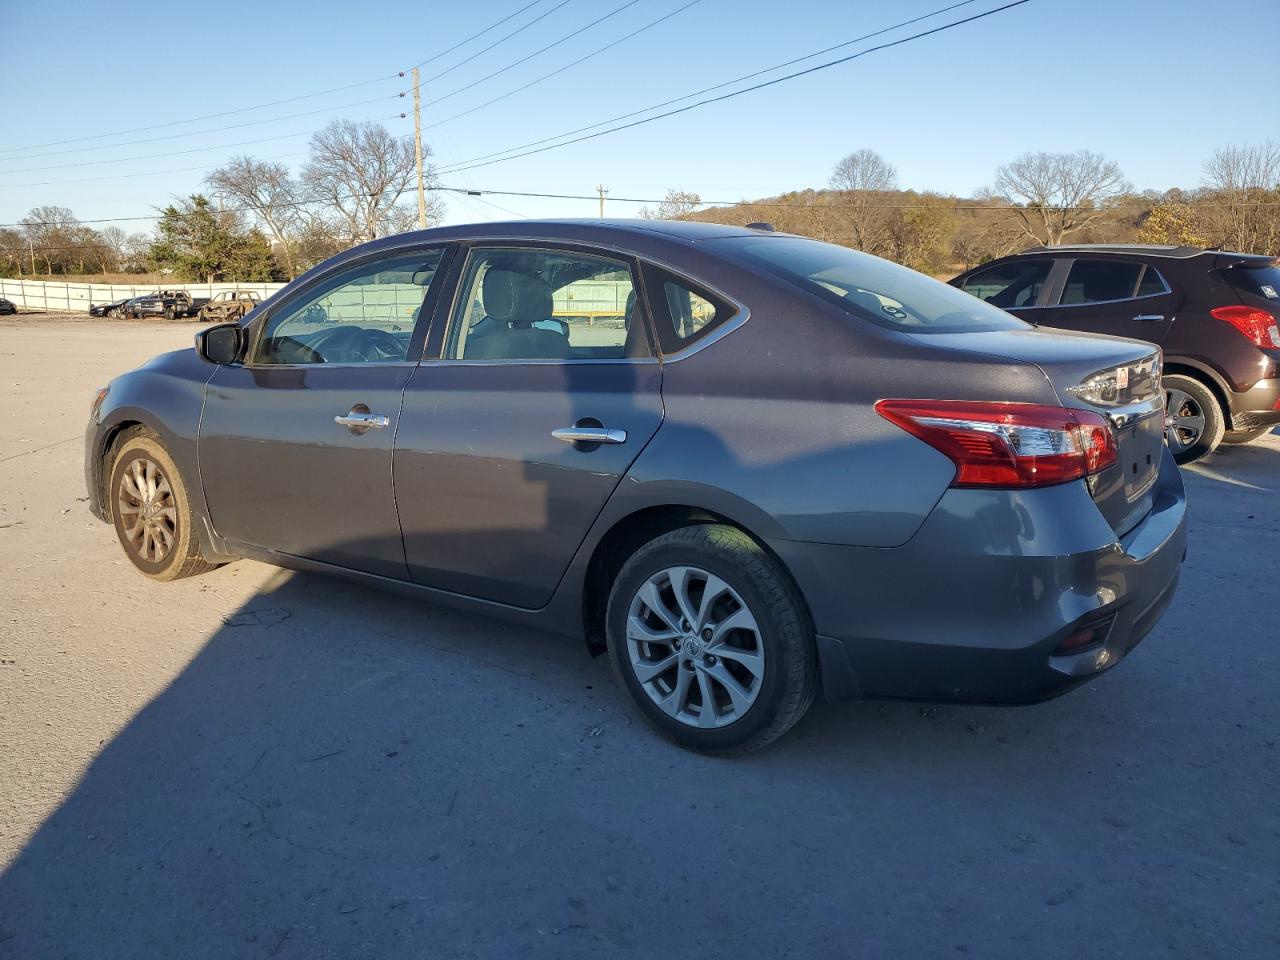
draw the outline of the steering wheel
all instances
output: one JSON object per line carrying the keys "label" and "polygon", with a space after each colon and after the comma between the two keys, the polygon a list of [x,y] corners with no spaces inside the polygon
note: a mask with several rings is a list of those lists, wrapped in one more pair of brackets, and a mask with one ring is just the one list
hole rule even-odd
{"label": "steering wheel", "polygon": [[363,341],[357,346],[350,348],[349,353],[360,353],[360,359],[371,362],[405,359],[406,352],[404,344],[390,332],[378,329],[362,329],[363,335]]}
{"label": "steering wheel", "polygon": [[308,345],[319,362],[348,362],[367,359],[360,354],[355,342],[363,338],[365,331],[360,327],[355,325],[341,324],[318,334]]}

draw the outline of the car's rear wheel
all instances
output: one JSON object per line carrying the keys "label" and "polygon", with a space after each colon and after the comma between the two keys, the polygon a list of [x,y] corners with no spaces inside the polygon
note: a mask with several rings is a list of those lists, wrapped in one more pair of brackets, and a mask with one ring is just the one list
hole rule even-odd
{"label": "car's rear wheel", "polygon": [[115,528],[124,551],[135,567],[152,579],[169,581],[205,572],[217,566],[205,561],[200,553],[187,491],[176,465],[163,445],[154,437],[138,433],[123,443],[115,455],[108,491]]}
{"label": "car's rear wheel", "polygon": [[1175,460],[1180,464],[1192,462],[1210,454],[1222,441],[1225,430],[1225,419],[1218,400],[1209,388],[1199,381],[1183,374],[1164,375],[1163,383],[1166,394],[1166,441]]}
{"label": "car's rear wheel", "polygon": [[1222,443],[1235,445],[1246,444],[1258,439],[1275,429],[1274,424],[1247,429],[1225,431],[1222,438]]}
{"label": "car's rear wheel", "polygon": [[704,524],[675,530],[646,543],[622,566],[610,593],[607,614],[608,644],[614,671],[648,721],[667,737],[688,748],[720,755],[744,754],[759,749],[788,731],[804,714],[814,699],[818,671],[813,632],[805,605],[784,569],[749,536],[728,525]]}
{"label": "car's rear wheel", "polygon": [[176,313],[174,308],[170,306],[171,307],[165,307],[163,311],[163,317],[165,321],[172,322],[176,317]]}

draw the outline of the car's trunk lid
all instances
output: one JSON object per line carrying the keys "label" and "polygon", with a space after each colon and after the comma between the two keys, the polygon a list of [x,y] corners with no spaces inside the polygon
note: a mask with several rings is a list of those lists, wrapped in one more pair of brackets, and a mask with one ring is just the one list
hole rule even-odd
{"label": "car's trunk lid", "polygon": [[1119,537],[1124,535],[1149,513],[1152,503],[1151,493],[1163,462],[1164,398],[1160,384],[1161,360],[1160,350],[1149,343],[1063,330],[1029,329],[1023,330],[924,335],[918,339],[932,345],[1032,363],[1041,369],[1063,406],[1099,412],[1111,420],[1119,451],[1118,464],[1089,479],[1088,485],[1096,505]]}

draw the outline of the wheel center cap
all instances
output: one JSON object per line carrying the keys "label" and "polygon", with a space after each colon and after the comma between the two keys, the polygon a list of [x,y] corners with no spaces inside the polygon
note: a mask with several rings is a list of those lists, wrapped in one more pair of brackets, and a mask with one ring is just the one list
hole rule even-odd
{"label": "wheel center cap", "polygon": [[702,649],[700,641],[694,636],[686,636],[682,642],[682,652],[687,656],[691,658],[699,656]]}

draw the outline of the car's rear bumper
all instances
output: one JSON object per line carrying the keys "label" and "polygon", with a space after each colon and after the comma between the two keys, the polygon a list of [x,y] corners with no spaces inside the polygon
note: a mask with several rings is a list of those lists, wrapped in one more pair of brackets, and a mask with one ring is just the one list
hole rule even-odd
{"label": "car's rear bumper", "polygon": [[[1186,547],[1186,506],[1180,473],[1166,452],[1150,515],[1119,540],[1093,505],[1083,482],[1031,491],[949,490],[913,539],[902,547],[884,549],[769,541],[795,575],[814,615],[825,695],[831,700],[853,696],[1010,703],[1034,702],[1056,696],[1115,665],[1149,632],[1172,599]],[[1099,642],[1070,656],[1056,653],[1063,641],[1088,627],[1098,627]]]}
{"label": "car's rear bumper", "polygon": [[1235,393],[1230,397],[1231,417],[1233,429],[1247,429],[1280,423],[1280,378],[1259,380],[1250,390]]}

